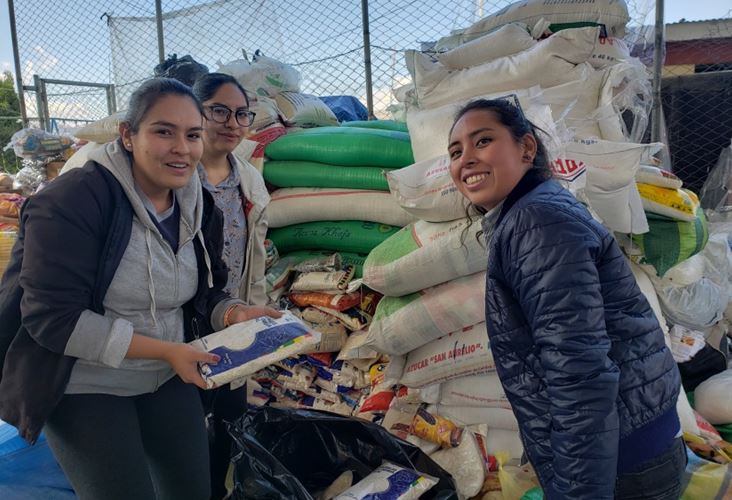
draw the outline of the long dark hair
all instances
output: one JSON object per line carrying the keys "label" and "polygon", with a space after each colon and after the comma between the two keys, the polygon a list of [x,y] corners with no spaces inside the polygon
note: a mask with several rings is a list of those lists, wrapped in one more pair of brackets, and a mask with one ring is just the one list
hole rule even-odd
{"label": "long dark hair", "polygon": [[127,111],[123,122],[127,123],[130,132],[137,133],[140,125],[149,110],[162,98],[169,95],[174,95],[186,97],[191,99],[203,118],[203,108],[201,103],[196,97],[190,87],[175,79],[159,77],[145,81],[131,95]]}
{"label": "long dark hair", "polygon": [[[510,131],[512,138],[519,144],[527,134],[533,136],[537,144],[537,148],[531,169],[540,172],[544,178],[551,178],[553,174],[546,148],[537,132],[547,133],[526,118],[515,95],[500,99],[477,99],[469,102],[457,112],[449,132],[448,137],[452,134],[455,126],[460,119],[470,111],[484,111],[493,113],[500,123]],[[486,213],[486,210],[469,202],[466,208],[466,218],[470,219],[461,237],[462,241],[476,219]],[[482,229],[474,235],[481,242]]]}
{"label": "long dark hair", "polygon": [[212,98],[221,87],[226,84],[231,84],[240,90],[244,97],[248,107],[250,106],[250,102],[248,94],[241,84],[232,76],[224,73],[209,73],[198,78],[193,87],[193,92],[200,101],[204,102]]}

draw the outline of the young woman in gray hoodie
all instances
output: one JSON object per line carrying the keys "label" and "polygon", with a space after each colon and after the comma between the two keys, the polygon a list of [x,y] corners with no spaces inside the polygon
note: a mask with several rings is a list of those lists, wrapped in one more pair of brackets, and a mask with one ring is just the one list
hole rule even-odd
{"label": "young woman in gray hoodie", "polygon": [[34,442],[42,426],[52,449],[80,499],[208,499],[210,494],[209,459],[202,407],[195,386],[206,387],[196,367],[199,362],[216,363],[218,357],[195,349],[186,343],[196,336],[262,315],[280,316],[275,310],[246,304],[223,293],[228,272],[221,260],[222,216],[194,173],[202,153],[202,107],[188,87],[170,79],[154,79],[143,84],[132,96],[125,121],[120,126],[120,139],[95,151],[87,165],[65,175],[29,201],[23,212],[20,239],[0,293],[0,309],[12,303],[4,298],[19,295],[20,323],[6,356],[0,390],[0,417],[18,427],[25,438]]}

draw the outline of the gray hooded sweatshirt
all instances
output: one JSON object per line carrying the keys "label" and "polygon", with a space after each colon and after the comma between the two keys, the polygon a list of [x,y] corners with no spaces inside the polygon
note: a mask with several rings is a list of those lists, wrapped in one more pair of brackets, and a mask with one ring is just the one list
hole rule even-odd
{"label": "gray hooded sweatshirt", "polygon": [[[194,172],[189,183],[185,187],[175,190],[175,199],[180,208],[179,247],[174,251],[154,224],[135,186],[129,158],[119,142],[115,141],[95,150],[90,158],[111,172],[120,183],[134,210],[130,240],[104,299],[105,315],[100,315],[89,310],[82,313],[66,346],[65,354],[79,358],[75,364],[66,390],[66,394],[95,393],[129,396],[152,392],[176,374],[169,364],[161,360],[124,359],[134,333],[169,342],[184,342],[184,323],[182,306],[196,294],[198,265],[194,249],[194,238],[202,238],[200,230],[203,210],[203,199],[199,178]],[[227,307],[237,301],[222,301],[212,313],[212,323],[216,329],[221,329],[223,313]],[[210,260],[206,254],[206,265],[210,268]]]}

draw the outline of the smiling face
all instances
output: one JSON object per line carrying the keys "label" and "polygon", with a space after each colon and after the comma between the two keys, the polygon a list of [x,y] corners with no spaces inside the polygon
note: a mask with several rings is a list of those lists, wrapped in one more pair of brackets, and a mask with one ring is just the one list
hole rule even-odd
{"label": "smiling face", "polygon": [[135,181],[145,194],[152,200],[169,195],[171,189],[179,189],[187,184],[203,153],[202,132],[202,117],[197,106],[190,97],[178,95],[167,95],[158,99],[147,112],[139,124],[137,132],[132,132],[124,122],[119,129],[125,146],[132,154],[132,170]]}
{"label": "smiling face", "polygon": [[224,106],[233,111],[226,123],[218,123],[212,119],[204,119],[204,145],[207,155],[217,156],[229,154],[237,147],[249,128],[237,123],[235,116],[236,112],[242,110],[248,110],[248,104],[246,99],[239,88],[232,84],[228,83],[221,86],[211,98],[202,103],[209,114],[211,106]]}
{"label": "smiling face", "polygon": [[487,210],[492,209],[508,196],[531,166],[536,152],[536,142],[533,136],[527,133],[519,142],[513,136],[510,129],[501,123],[494,111],[483,109],[474,109],[464,114],[455,124],[450,134],[448,150],[450,161],[450,174],[458,190],[473,204]]}

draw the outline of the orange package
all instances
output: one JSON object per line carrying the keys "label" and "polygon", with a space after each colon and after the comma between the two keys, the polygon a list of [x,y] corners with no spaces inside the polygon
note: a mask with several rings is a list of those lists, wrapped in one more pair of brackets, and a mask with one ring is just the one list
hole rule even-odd
{"label": "orange package", "polygon": [[355,292],[344,294],[334,294],[323,292],[293,292],[289,294],[289,298],[293,303],[299,307],[318,306],[334,309],[338,311],[343,311],[359,305],[361,301],[361,293]]}

